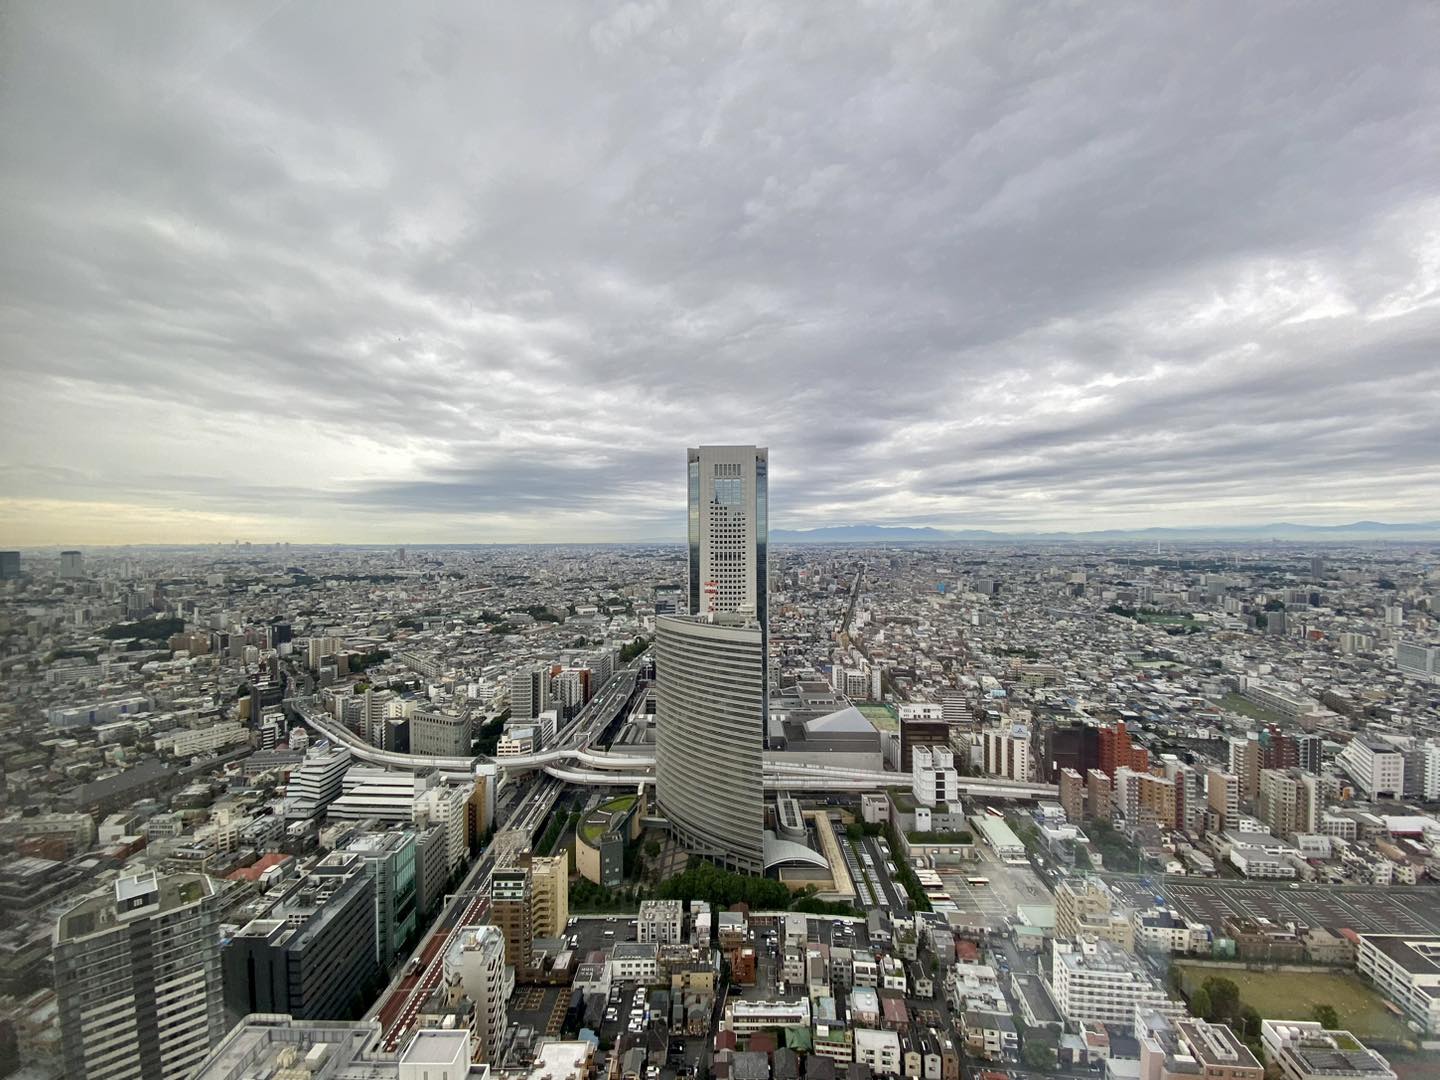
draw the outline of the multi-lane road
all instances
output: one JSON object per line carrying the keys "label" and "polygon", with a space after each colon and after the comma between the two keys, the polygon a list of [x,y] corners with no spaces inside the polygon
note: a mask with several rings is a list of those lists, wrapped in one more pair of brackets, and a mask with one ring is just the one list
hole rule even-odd
{"label": "multi-lane road", "polygon": [[480,856],[456,893],[449,897],[435,923],[419,943],[388,988],[372,1006],[365,1018],[379,1018],[384,1046],[395,1049],[415,1021],[420,1008],[443,980],[444,952],[456,928],[481,924],[488,918],[490,878],[495,867],[508,865],[516,854],[528,847],[537,828],[546,820],[564,785],[546,776],[529,791],[506,824]]}
{"label": "multi-lane road", "polygon": [[[439,916],[365,1016],[379,1019],[384,1047],[395,1050],[414,1024],[420,1009],[444,978],[444,954],[455,929],[488,921],[490,877],[496,867],[509,865],[517,854],[528,849],[537,830],[547,819],[565,785],[557,779],[543,775],[529,787],[507,821],[478,858],[456,892],[448,898]],[[641,657],[619,671],[565,729],[556,735],[558,747],[585,747],[605,729],[634,693]]]}

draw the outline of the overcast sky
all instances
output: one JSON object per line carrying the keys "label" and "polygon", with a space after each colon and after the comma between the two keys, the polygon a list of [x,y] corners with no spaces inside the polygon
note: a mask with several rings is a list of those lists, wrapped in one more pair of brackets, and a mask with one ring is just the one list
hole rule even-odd
{"label": "overcast sky", "polygon": [[770,446],[772,526],[871,523],[1033,529],[1440,517],[1440,8],[1431,3],[961,4],[650,3],[8,3],[0,21],[0,543],[616,540],[682,535],[686,445],[750,441]]}

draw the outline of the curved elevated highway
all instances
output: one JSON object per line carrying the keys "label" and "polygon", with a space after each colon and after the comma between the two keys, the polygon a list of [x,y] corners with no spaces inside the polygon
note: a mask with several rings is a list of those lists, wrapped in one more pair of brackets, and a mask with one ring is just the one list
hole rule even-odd
{"label": "curved elevated highway", "polygon": [[[559,746],[533,754],[503,758],[446,758],[407,754],[374,748],[313,705],[295,703],[305,721],[334,742],[348,747],[356,758],[392,768],[410,770],[433,769],[471,774],[476,764],[491,761],[503,770],[540,770],[553,777],[573,784],[629,786],[654,782],[654,755],[595,751],[584,745]],[[768,790],[862,791],[907,784],[907,778],[900,773],[792,763],[765,762],[763,783]],[[1059,794],[1056,785],[1014,782],[990,778],[960,778],[961,797],[1029,799],[1053,799]]]}

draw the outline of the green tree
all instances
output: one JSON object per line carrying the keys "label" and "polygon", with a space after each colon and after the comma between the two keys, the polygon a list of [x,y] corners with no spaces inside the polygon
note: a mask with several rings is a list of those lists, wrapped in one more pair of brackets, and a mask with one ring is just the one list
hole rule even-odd
{"label": "green tree", "polygon": [[1189,1004],[1190,1009],[1193,1014],[1207,1021],[1213,1020],[1214,1014],[1214,1009],[1210,994],[1203,986],[1195,990],[1191,998]]}
{"label": "green tree", "polygon": [[644,848],[645,854],[652,859],[657,858],[661,851],[661,845],[658,840],[652,838],[646,841]]}
{"label": "green tree", "polygon": [[1259,1013],[1253,1006],[1243,1005],[1239,1011],[1239,1026],[1244,1037],[1251,1038],[1257,1038],[1261,1035],[1262,1019]]}
{"label": "green tree", "polygon": [[1340,1026],[1340,1020],[1336,1009],[1328,1003],[1322,1003],[1316,1005],[1312,1011],[1312,1018],[1328,1030],[1337,1030]]}
{"label": "green tree", "polygon": [[1230,1019],[1238,1016],[1240,1009],[1240,998],[1238,986],[1233,980],[1221,977],[1210,977],[1205,980],[1202,989],[1206,992],[1212,1003],[1212,1018]]}
{"label": "green tree", "polygon": [[1034,1041],[1027,1041],[1023,1048],[1022,1055],[1027,1065],[1031,1068],[1042,1070],[1053,1068],[1056,1061],[1056,1052],[1051,1048]]}

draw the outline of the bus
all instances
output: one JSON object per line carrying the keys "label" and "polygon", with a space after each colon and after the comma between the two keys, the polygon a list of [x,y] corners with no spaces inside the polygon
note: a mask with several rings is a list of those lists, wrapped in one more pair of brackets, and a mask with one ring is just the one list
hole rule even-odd
{"label": "bus", "polygon": [[967,885],[974,887],[984,887],[990,884],[989,879],[984,877],[970,877],[966,879]]}

